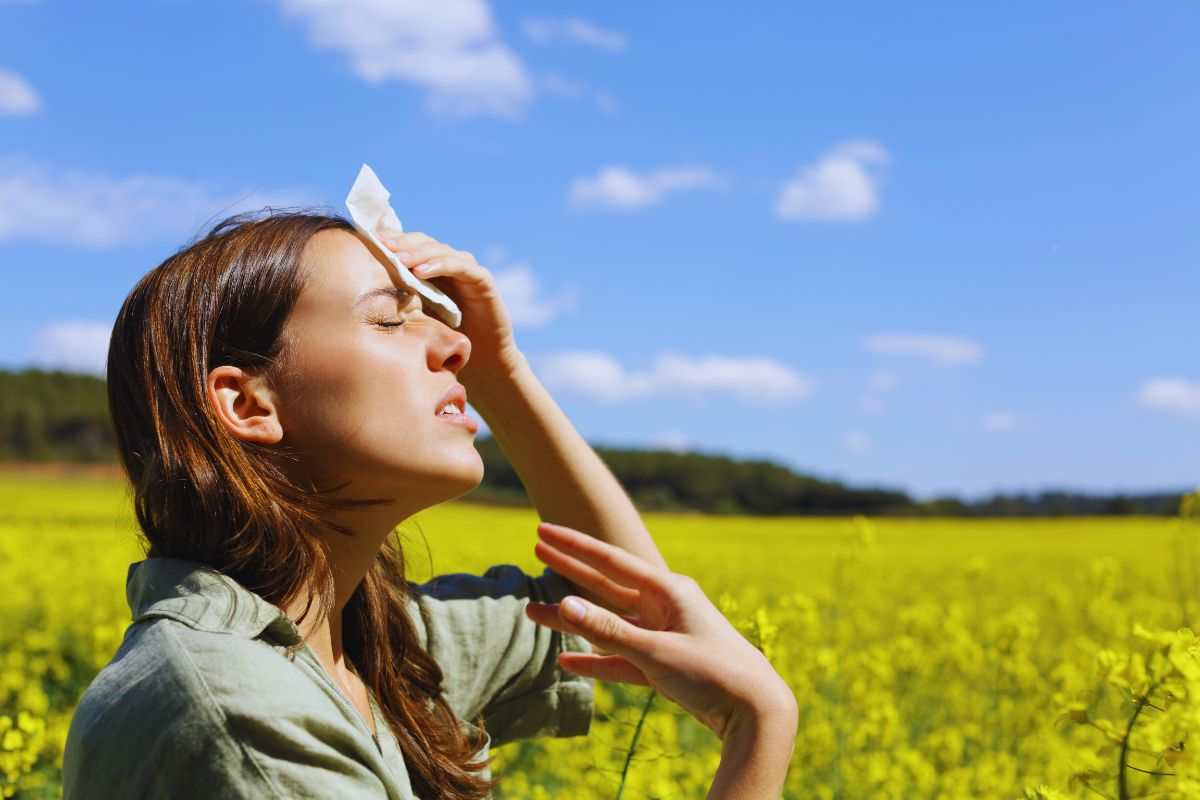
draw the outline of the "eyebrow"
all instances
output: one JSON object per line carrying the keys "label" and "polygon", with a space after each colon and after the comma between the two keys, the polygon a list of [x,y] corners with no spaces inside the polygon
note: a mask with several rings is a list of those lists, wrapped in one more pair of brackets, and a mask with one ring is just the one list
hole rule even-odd
{"label": "eyebrow", "polygon": [[392,297],[399,302],[409,301],[413,295],[413,291],[405,287],[392,286],[382,287],[366,291],[355,300],[353,307],[357,307],[368,300],[378,296],[385,296]]}

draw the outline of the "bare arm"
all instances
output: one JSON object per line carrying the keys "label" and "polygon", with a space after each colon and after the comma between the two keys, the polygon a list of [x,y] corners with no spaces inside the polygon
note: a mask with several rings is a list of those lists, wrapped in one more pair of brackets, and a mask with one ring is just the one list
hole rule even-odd
{"label": "bare arm", "polygon": [[798,725],[798,713],[795,699],[789,692],[775,705],[765,705],[755,714],[734,720],[722,742],[721,760],[706,800],[722,800],[726,798],[775,800],[781,796],[794,747]]}
{"label": "bare arm", "polygon": [[[542,520],[572,527],[625,550],[657,566],[668,567],[630,498],[604,463],[576,429],[533,372],[522,353],[519,366],[509,374],[487,377],[468,385],[468,399],[485,421],[522,481]],[[600,604],[600,598],[583,590],[582,595]]]}

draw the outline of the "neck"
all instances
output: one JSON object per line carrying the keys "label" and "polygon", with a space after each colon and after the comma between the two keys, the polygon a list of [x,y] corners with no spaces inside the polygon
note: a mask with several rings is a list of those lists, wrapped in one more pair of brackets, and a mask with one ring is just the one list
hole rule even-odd
{"label": "neck", "polygon": [[334,601],[328,617],[319,621],[315,618],[316,598],[312,586],[302,590],[283,610],[294,622],[303,611],[309,597],[313,596],[313,607],[302,621],[296,623],[301,635],[319,661],[334,678],[346,681],[352,676],[351,666],[344,658],[342,631],[342,617],[345,607],[377,557],[378,553],[397,524],[397,509],[389,505],[340,513],[332,520],[350,529],[352,535],[346,536],[335,533],[321,533],[328,547],[328,555],[334,583]]}

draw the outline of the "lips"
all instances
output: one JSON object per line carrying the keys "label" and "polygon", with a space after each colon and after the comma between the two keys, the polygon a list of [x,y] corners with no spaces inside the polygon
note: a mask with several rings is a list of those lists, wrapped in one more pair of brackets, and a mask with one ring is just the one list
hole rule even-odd
{"label": "lips", "polygon": [[454,383],[449,389],[439,400],[434,410],[434,414],[438,415],[447,403],[453,403],[458,409],[459,413],[465,414],[465,407],[467,400],[467,394],[465,389],[460,383]]}

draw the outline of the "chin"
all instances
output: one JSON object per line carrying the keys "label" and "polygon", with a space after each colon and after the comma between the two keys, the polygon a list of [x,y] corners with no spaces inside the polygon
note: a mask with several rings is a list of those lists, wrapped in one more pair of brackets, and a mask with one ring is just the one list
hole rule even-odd
{"label": "chin", "polygon": [[457,452],[452,459],[448,458],[444,469],[439,471],[437,480],[447,486],[448,490],[454,493],[446,499],[455,499],[473,490],[479,486],[484,476],[484,466],[482,458],[472,445],[468,451],[464,451],[460,456]]}
{"label": "chin", "polygon": [[461,497],[479,486],[485,472],[482,458],[473,443],[458,447],[440,448],[435,452],[420,457],[410,453],[402,464],[381,457],[365,463],[355,472],[360,476],[353,483],[355,496],[384,497],[399,494],[412,498],[416,494],[420,496],[421,502],[430,505]]}

